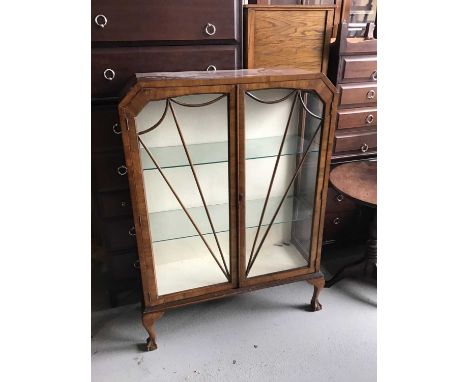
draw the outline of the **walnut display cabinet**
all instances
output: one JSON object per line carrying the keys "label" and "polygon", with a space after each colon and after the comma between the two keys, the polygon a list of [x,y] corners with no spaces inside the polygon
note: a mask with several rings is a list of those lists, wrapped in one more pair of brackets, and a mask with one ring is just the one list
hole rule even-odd
{"label": "walnut display cabinet", "polygon": [[147,350],[156,349],[154,321],[162,316],[164,311],[176,307],[294,281],[306,280],[315,287],[310,307],[313,312],[322,308],[317,297],[325,282],[320,267],[321,243],[334,122],[332,118],[336,89],[322,73],[311,73],[301,69],[281,70],[256,70],[138,74],[119,106],[126,163],[128,170],[144,296],[143,324],[149,334]]}

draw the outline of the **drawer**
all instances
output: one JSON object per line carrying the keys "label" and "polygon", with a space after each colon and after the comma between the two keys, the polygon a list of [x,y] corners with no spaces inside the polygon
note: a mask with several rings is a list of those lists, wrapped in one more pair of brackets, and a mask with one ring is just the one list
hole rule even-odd
{"label": "drawer", "polygon": [[337,111],[337,129],[343,129],[359,127],[364,126],[377,126],[377,108],[356,108],[354,109],[342,109]]}
{"label": "drawer", "polygon": [[348,210],[350,211],[334,212],[326,213],[324,221],[323,242],[333,240],[337,240],[346,235],[346,236],[350,234],[353,226],[356,221],[357,210]]}
{"label": "drawer", "polygon": [[131,216],[132,214],[131,198],[128,190],[123,191],[103,193],[98,193],[97,198],[101,218],[107,218],[127,216]]}
{"label": "drawer", "polygon": [[334,212],[335,213],[354,210],[357,208],[353,200],[346,196],[338,192],[330,185],[329,186],[327,196],[326,213]]}
{"label": "drawer", "polygon": [[91,146],[93,151],[108,149],[113,149],[117,148],[123,150],[122,145],[121,130],[117,106],[93,106],[91,114]]}
{"label": "drawer", "polygon": [[195,71],[205,71],[210,65],[218,69],[238,69],[238,46],[188,46],[182,47],[102,48],[92,50],[91,74],[92,78],[92,97],[117,97],[134,73],[169,71],[173,72],[190,70]]}
{"label": "drawer", "polygon": [[138,256],[137,252],[131,251],[133,252],[123,253],[115,256],[111,256],[108,263],[109,271],[109,275],[112,281],[127,280],[138,279],[140,275],[140,269]]}
{"label": "drawer", "polygon": [[341,58],[342,77],[340,82],[355,82],[370,81],[375,82],[377,79],[377,58],[374,54],[374,56],[345,56]]}
{"label": "drawer", "polygon": [[365,129],[367,130],[362,129],[353,129],[352,131],[340,132],[335,133],[335,139],[334,152],[359,151],[365,153],[377,147],[377,133],[376,129]]}
{"label": "drawer", "polygon": [[376,105],[377,101],[377,85],[372,83],[373,84],[365,83],[361,83],[357,84],[346,84],[340,85],[340,91],[341,95],[340,100],[340,105],[354,105],[358,106],[363,105]]}
{"label": "drawer", "polygon": [[136,241],[134,224],[132,218],[124,219],[117,219],[109,221],[103,221],[101,226],[103,235],[104,242],[106,250],[110,251],[128,249],[132,248],[136,248]]}
{"label": "drawer", "polygon": [[117,152],[94,154],[92,158],[92,166],[94,181],[94,186],[97,191],[108,191],[118,189],[128,189],[128,182],[127,169],[125,163],[124,154],[122,150]]}
{"label": "drawer", "polygon": [[91,5],[91,37],[93,42],[139,41],[217,41],[222,40],[235,42],[240,40],[239,31],[240,25],[239,14],[241,6],[239,0],[183,0],[172,1],[164,0],[92,0]]}

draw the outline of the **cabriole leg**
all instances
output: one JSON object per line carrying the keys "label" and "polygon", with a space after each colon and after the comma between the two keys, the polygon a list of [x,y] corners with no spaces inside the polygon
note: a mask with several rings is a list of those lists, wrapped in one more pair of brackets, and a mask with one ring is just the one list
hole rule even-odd
{"label": "cabriole leg", "polygon": [[150,312],[148,313],[143,313],[142,316],[142,322],[149,335],[146,342],[147,342],[147,351],[151,351],[157,349],[156,338],[156,332],[154,328],[154,322],[160,318],[163,314],[165,312]]}
{"label": "cabriole leg", "polygon": [[325,284],[325,281],[323,277],[320,278],[307,280],[310,284],[314,286],[314,291],[313,296],[311,300],[311,311],[313,312],[318,311],[322,309],[322,305],[320,303],[318,299],[319,295]]}

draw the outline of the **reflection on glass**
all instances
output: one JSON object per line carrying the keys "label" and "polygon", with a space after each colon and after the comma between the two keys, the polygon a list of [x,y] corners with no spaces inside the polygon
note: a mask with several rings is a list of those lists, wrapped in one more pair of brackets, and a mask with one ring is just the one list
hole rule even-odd
{"label": "reflection on glass", "polygon": [[[217,94],[205,94],[180,97],[172,100],[155,101],[146,105],[136,118],[137,128],[140,141],[140,157],[142,162],[144,183],[157,281],[158,294],[162,295],[205,286],[227,282],[230,277],[229,229],[228,144],[228,97]],[[183,104],[197,105],[195,108]],[[209,103],[218,98],[217,102]]]}
{"label": "reflection on glass", "polygon": [[321,118],[324,105],[315,94],[287,89],[270,89],[249,92],[245,94],[245,134],[246,144],[252,140],[267,140],[274,137],[269,148],[272,154],[254,159],[246,149],[245,175],[246,265],[247,278],[255,276],[308,266],[310,255],[311,233],[315,196],[315,190],[321,132]]}

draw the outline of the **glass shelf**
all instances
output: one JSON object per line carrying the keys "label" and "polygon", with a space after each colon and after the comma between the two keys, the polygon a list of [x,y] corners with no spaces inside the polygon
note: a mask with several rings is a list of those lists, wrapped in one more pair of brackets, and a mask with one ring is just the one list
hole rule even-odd
{"label": "glass shelf", "polygon": [[[199,236],[185,212],[181,209],[149,213],[151,234],[153,243],[196,236]],[[310,218],[312,214],[312,207],[307,205],[297,197],[290,196],[285,199],[276,217],[274,224],[279,224],[288,222],[305,220]],[[216,233],[226,232],[229,231],[229,203],[224,204],[208,205],[208,208]],[[246,200],[246,228],[257,228],[265,199]],[[187,209],[200,230],[204,234],[213,234],[203,206]],[[270,222],[282,197],[270,197],[261,226],[267,226]],[[293,214],[293,206],[296,202],[296,214]]]}
{"label": "glass shelf", "polygon": [[[202,165],[226,162],[228,161],[228,143],[226,141],[221,142],[187,145],[187,149],[194,165]],[[275,136],[263,138],[246,140],[246,160],[262,158],[276,157],[282,140],[282,136]],[[161,168],[169,168],[189,166],[189,163],[182,145],[178,146],[154,147],[148,148]],[[299,155],[308,144],[308,141],[296,136],[287,136],[285,142],[281,155]],[[142,147],[141,152],[142,170],[148,170],[155,169],[154,163]],[[318,152],[319,148],[318,143],[315,147],[313,144],[309,151],[314,152]]]}

